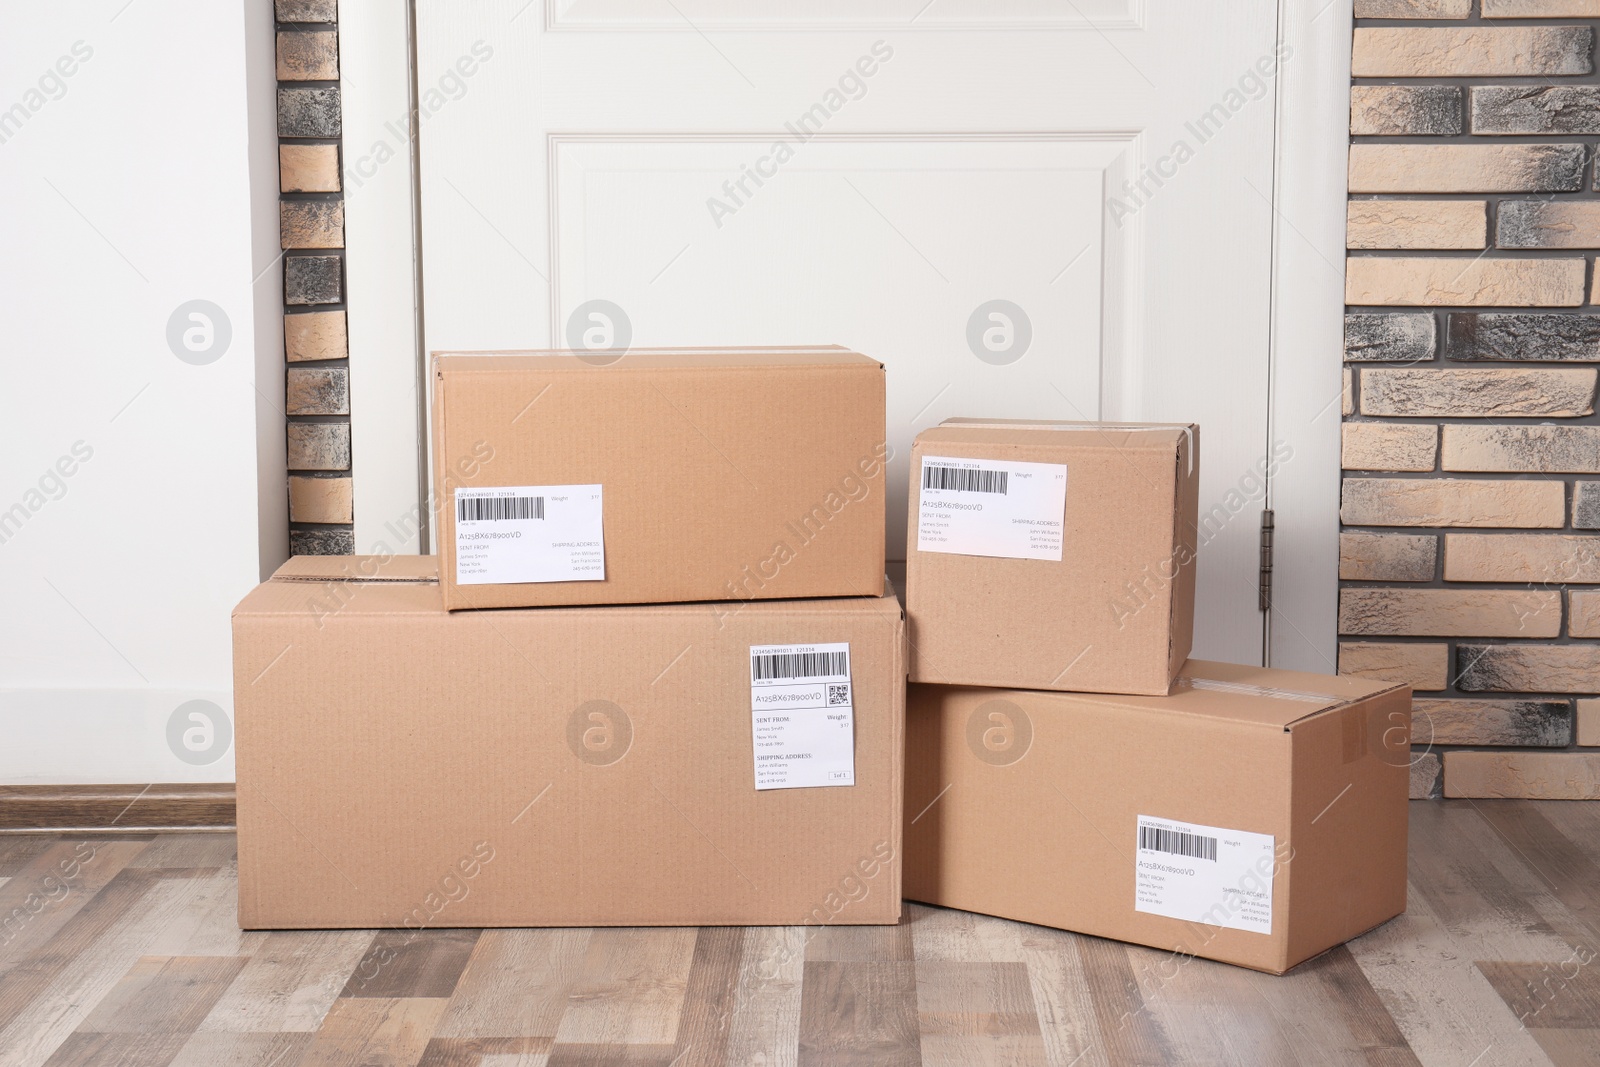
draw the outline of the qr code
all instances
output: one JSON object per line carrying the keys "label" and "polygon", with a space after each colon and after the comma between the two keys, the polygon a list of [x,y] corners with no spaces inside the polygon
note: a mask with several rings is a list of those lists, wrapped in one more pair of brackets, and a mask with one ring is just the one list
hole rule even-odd
{"label": "qr code", "polygon": [[850,703],[849,684],[828,685],[828,706],[846,705]]}

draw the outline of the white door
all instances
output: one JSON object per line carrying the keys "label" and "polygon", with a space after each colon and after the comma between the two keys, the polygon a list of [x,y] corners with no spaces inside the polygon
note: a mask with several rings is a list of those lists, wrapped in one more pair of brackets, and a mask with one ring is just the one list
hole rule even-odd
{"label": "white door", "polygon": [[1259,663],[1264,630],[1255,583],[1268,425],[1276,15],[1270,0],[1221,4],[1128,0],[508,0],[469,4],[416,0],[417,74],[424,349],[569,346],[569,338],[628,336],[635,345],[840,343],[878,357],[889,366],[890,546],[904,546],[908,446],[916,431],[952,415],[1197,422],[1202,425],[1202,538],[1196,655]]}

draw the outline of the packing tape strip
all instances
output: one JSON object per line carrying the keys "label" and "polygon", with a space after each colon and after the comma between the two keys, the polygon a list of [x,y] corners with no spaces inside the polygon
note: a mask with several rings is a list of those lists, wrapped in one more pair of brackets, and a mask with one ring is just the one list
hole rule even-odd
{"label": "packing tape strip", "polygon": [[1186,438],[1187,474],[1194,474],[1193,425],[1187,424],[1141,423],[1106,425],[1092,423],[1075,425],[1065,425],[1022,421],[1005,423],[997,422],[964,421],[952,423],[948,422],[939,424],[962,428],[1035,429],[1063,431],[1130,432],[1139,432],[1169,430],[1182,430]]}
{"label": "packing tape strip", "polygon": [[1346,703],[1347,698],[1330,694],[1312,693],[1244,683],[1180,676],[1175,683],[1175,688],[1187,688],[1219,692],[1300,701],[1325,705]]}

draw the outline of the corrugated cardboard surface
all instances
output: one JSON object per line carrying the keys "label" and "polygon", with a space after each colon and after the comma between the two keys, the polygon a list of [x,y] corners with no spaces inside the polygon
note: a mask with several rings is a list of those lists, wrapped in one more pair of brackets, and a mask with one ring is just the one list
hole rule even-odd
{"label": "corrugated cardboard surface", "polygon": [[[246,597],[234,613],[240,922],[246,928],[894,923],[900,911],[899,851],[903,777],[904,626],[895,597],[445,613],[437,587],[414,557],[296,559]],[[849,641],[855,702],[855,786],[756,791],[753,784],[749,647],[756,644]]]}
{"label": "corrugated cardboard surface", "polygon": [[[613,362],[567,353],[436,353],[433,438],[438,518],[437,534],[447,606],[461,608],[881,595],[884,560],[885,369],[877,361],[840,348],[632,351]],[[602,484],[606,580],[462,586],[455,584],[455,488]]]}
{"label": "corrugated cardboard surface", "polygon": [[[913,448],[907,563],[907,589],[914,682],[1162,695],[1187,657],[1192,643],[1199,430],[1183,426],[1134,429],[1132,425],[955,419],[919,433]],[[919,551],[917,538],[921,462],[924,453],[945,457],[1064,464],[1068,468],[1062,561],[1001,558]]]}
{"label": "corrugated cardboard surface", "polygon": [[[905,889],[907,898],[1213,958],[1277,974],[1404,911],[1410,690],[1362,680],[1190,661],[1170,697],[1113,696],[912,685],[908,705]],[[1142,815],[1274,836],[1279,858],[1273,878],[1273,921],[1270,935],[1135,911],[1136,818]],[[984,744],[976,725],[1009,730]]]}

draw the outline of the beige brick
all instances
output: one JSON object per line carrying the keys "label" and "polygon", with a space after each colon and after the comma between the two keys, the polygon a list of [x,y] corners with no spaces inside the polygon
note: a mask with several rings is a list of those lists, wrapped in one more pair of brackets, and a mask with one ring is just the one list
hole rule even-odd
{"label": "beige brick", "polygon": [[1442,643],[1339,642],[1339,673],[1386,681],[1409,683],[1414,690],[1442,690],[1447,687],[1448,646]]}
{"label": "beige brick", "polygon": [[1482,0],[1482,17],[1487,19],[1500,18],[1587,18],[1600,17],[1600,0]]}
{"label": "beige brick", "polygon": [[346,313],[342,311],[291,314],[284,316],[286,359],[291,362],[317,360],[342,359],[347,357]]}
{"label": "beige brick", "polygon": [[333,30],[282,31],[277,34],[276,74],[278,81],[330,81],[339,79],[337,31]]}
{"label": "beige brick", "polygon": [[1587,27],[1357,27],[1353,33],[1352,72],[1355,77],[1421,77],[1546,76],[1588,74],[1591,70],[1592,31]]}
{"label": "beige brick", "polygon": [[352,480],[347,477],[325,477],[289,476],[290,520],[294,522],[323,523],[349,523],[353,521]]}
{"label": "beige brick", "polygon": [[1437,449],[1438,429],[1434,425],[1364,422],[1349,422],[1342,425],[1342,466],[1348,470],[1398,471],[1430,471],[1434,469]]}
{"label": "beige brick", "polygon": [[1572,710],[1569,701],[1466,699],[1424,699],[1413,701],[1412,738],[1413,744],[1456,745],[1486,745],[1524,747],[1566,747],[1572,738]]}
{"label": "beige brick", "polygon": [[[1458,646],[1456,688],[1463,692],[1491,692],[1514,693],[1535,692],[1591,695],[1600,691],[1600,646],[1587,643],[1545,644],[1463,644]],[[1553,636],[1541,633],[1526,633],[1519,636],[1530,638]]]}
{"label": "beige brick", "polygon": [[1568,635],[1575,638],[1600,638],[1600,592],[1581,590],[1568,590]]}
{"label": "beige brick", "polygon": [[1445,369],[1367,368],[1361,373],[1359,405],[1366,415],[1482,417],[1534,416],[1576,417],[1591,414],[1598,371],[1592,368],[1499,368]]}
{"label": "beige brick", "polygon": [[1576,191],[1582,188],[1587,148],[1580,144],[1450,145],[1388,144],[1353,144],[1349,151],[1349,192],[1354,193],[1462,193]]}
{"label": "beige brick", "polygon": [[1581,259],[1508,259],[1357,256],[1348,260],[1346,271],[1346,304],[1355,305],[1550,307],[1580,306],[1585,300],[1585,262]]}
{"label": "beige brick", "polygon": [[1342,485],[1341,522],[1354,526],[1402,526],[1528,528],[1559,528],[1564,525],[1566,504],[1563,482],[1539,480],[1389,479],[1347,478]]}
{"label": "beige brick", "polygon": [[1340,553],[1339,576],[1342,580],[1425,582],[1433,579],[1437,554],[1437,538],[1433,535],[1411,535],[1346,532],[1340,534]]}
{"label": "beige brick", "polygon": [[290,366],[286,373],[286,415],[349,415],[348,376],[344,367],[319,367],[307,368]]}
{"label": "beige brick", "polygon": [[1600,536],[1541,534],[1446,534],[1445,542],[1444,580],[1463,582],[1513,582],[1543,585],[1575,584],[1600,584]]}
{"label": "beige brick", "polygon": [[1471,0],[1354,0],[1354,18],[1407,19],[1465,19],[1470,15]]}
{"label": "beige brick", "polygon": [[1339,602],[1339,633],[1350,636],[1503,637],[1537,638],[1558,636],[1561,622],[1561,596],[1558,591],[1365,588],[1341,588]]}
{"label": "beige brick", "polygon": [[1356,387],[1355,382],[1355,375],[1353,369],[1346,367],[1343,371],[1341,404],[1343,416],[1348,417],[1356,413],[1355,404]]}
{"label": "beige brick", "polygon": [[337,192],[341,188],[339,167],[338,146],[329,144],[281,144],[279,148],[280,176],[280,191],[285,192]]}
{"label": "beige brick", "polygon": [[1587,747],[1600,747],[1600,699],[1592,698],[1584,698],[1576,700],[1575,725],[1575,745]]}
{"label": "beige brick", "polygon": [[1557,800],[1600,800],[1600,753],[1500,752],[1467,750],[1447,752],[1444,756],[1444,796],[1451,798],[1515,798]]}
{"label": "beige brick", "polygon": [[1414,752],[1410,766],[1409,798],[1413,800],[1427,800],[1442,797],[1442,762],[1439,754],[1432,752]]}
{"label": "beige brick", "polygon": [[350,425],[346,422],[333,423],[322,422],[318,423],[289,423],[287,429],[288,470],[342,471],[350,469]]}
{"label": "beige brick", "polygon": [[1476,249],[1485,247],[1487,238],[1486,201],[1351,200],[1347,209],[1347,247],[1355,249]]}
{"label": "beige brick", "polygon": [[1529,473],[1600,473],[1600,427],[1517,425],[1498,426],[1446,425],[1443,431],[1442,468],[1447,471]]}

